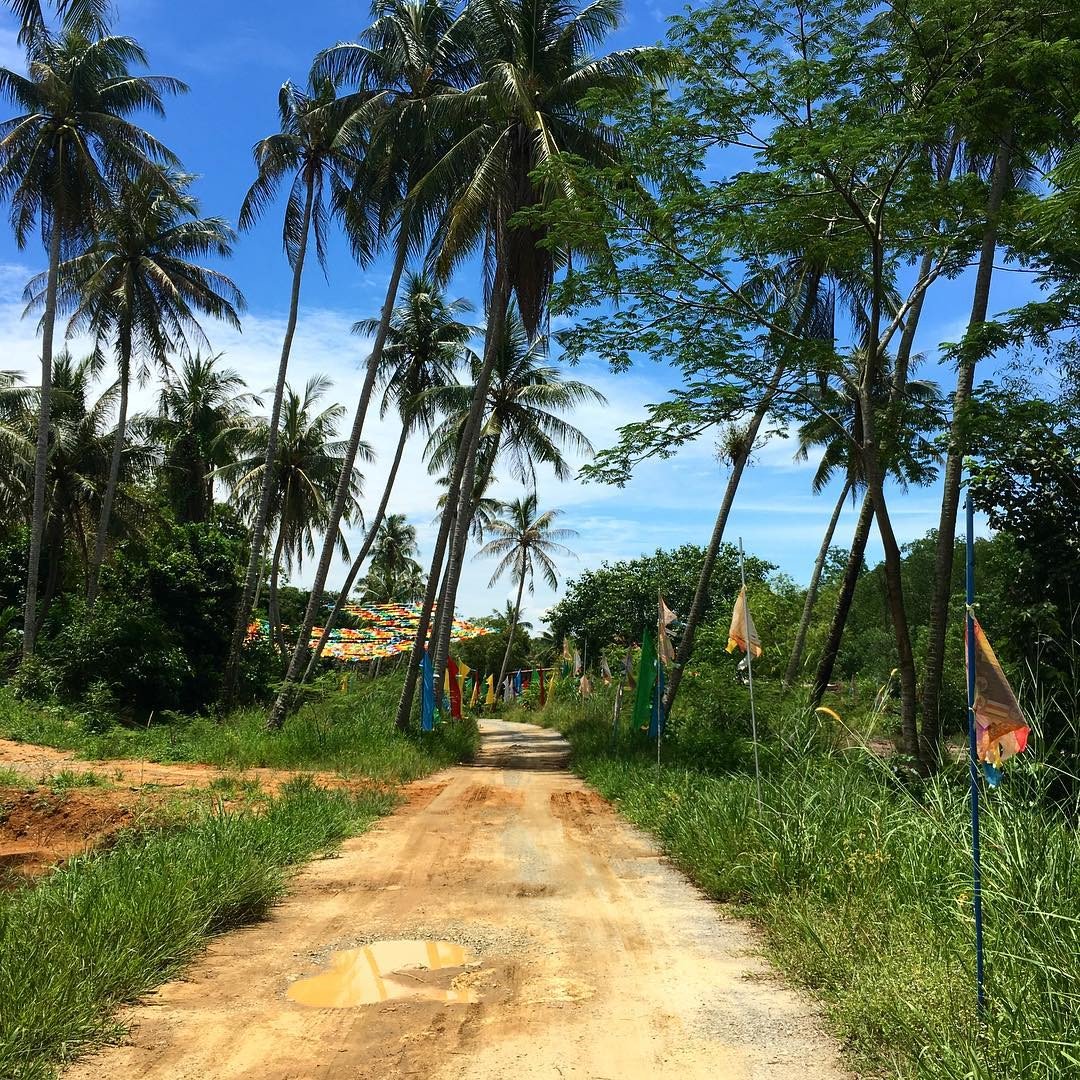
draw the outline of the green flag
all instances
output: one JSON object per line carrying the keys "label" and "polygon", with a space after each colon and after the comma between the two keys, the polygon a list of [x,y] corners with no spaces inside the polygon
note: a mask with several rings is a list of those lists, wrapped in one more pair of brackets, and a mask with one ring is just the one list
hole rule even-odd
{"label": "green flag", "polygon": [[649,726],[651,718],[652,698],[656,677],[656,656],[653,636],[650,629],[646,628],[643,635],[637,687],[632,722],[633,726],[638,729]]}

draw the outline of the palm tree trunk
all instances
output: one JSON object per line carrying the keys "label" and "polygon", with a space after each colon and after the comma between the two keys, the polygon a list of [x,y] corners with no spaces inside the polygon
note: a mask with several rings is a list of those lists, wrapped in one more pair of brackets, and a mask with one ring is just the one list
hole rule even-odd
{"label": "palm tree trunk", "polygon": [[827,640],[816,670],[811,698],[813,707],[819,706],[832,679],[833,671],[862,567],[870,530],[874,519],[873,501],[868,491],[864,496],[857,521],[836,607],[833,616]]}
{"label": "palm tree trunk", "polygon": [[235,695],[239,672],[240,657],[250,619],[258,577],[261,572],[263,543],[267,532],[273,485],[273,465],[278,445],[280,416],[289,360],[297,322],[302,278],[313,209],[314,193],[313,176],[307,177],[301,236],[293,269],[289,314],[279,364],[270,419],[262,489],[251,541],[251,548],[243,593],[237,612],[223,684],[223,699],[226,704],[231,703]]}
{"label": "palm tree trunk", "polygon": [[497,682],[501,685],[506,675],[513,645],[514,637],[519,619],[525,581],[525,566],[521,565],[519,579],[519,586],[513,616],[509,630],[508,640]]}
{"label": "palm tree trunk", "polygon": [[1012,179],[1012,129],[1005,129],[995,155],[988,198],[987,213],[967,332],[959,350],[957,382],[944,473],[943,493],[938,530],[926,660],[923,676],[923,698],[922,754],[929,767],[936,765],[940,736],[940,696],[949,613],[956,534],[956,525],[965,447],[964,425],[968,406],[973,390],[978,348],[972,341],[976,328],[986,322],[1001,208]]}
{"label": "palm tree trunk", "polygon": [[[504,260],[501,252],[497,259],[490,303],[483,362],[460,445],[457,451],[449,483],[447,500],[433,552],[432,562],[416,634],[395,721],[399,730],[407,730],[435,598],[440,582],[443,561],[452,530],[460,526],[458,511],[462,497],[471,498],[475,476],[476,455],[482,428],[483,415],[500,339],[503,332],[510,293]],[[455,552],[451,550],[448,568],[449,580],[455,580],[457,575],[454,571]]]}
{"label": "palm tree trunk", "polygon": [[778,363],[753,415],[735,455],[723,498],[702,564],[691,605],[669,678],[663,704],[665,715],[669,714],[677,695],[683,672],[693,653],[696,631],[703,619],[708,602],[712,577],[734,499],[757,436],[771,405],[786,367],[786,361]]}
{"label": "palm tree trunk", "polygon": [[64,536],[63,523],[55,514],[54,519],[49,528],[48,542],[45,546],[48,556],[48,568],[44,593],[42,598],[40,611],[36,618],[35,635],[39,633],[46,620],[57,589],[63,556],[63,542]]}
{"label": "palm tree trunk", "polygon": [[268,617],[270,628],[272,645],[284,656],[286,648],[280,614],[278,585],[279,581],[280,568],[285,538],[284,525],[281,526],[275,546],[271,564],[268,597]]}
{"label": "palm tree trunk", "polygon": [[24,616],[23,659],[33,657],[37,626],[37,589],[45,521],[45,491],[48,463],[52,377],[53,341],[57,307],[57,292],[61,247],[62,218],[61,209],[57,206],[54,210],[49,249],[49,261],[42,336],[41,377],[30,536]]}
{"label": "palm tree trunk", "polygon": [[375,517],[368,525],[366,536],[360,549],[354,560],[329,616],[326,620],[323,631],[305,669],[302,682],[310,678],[322,655],[333,627],[345,603],[359,573],[374,543],[383,520],[399,469],[407,439],[409,428],[408,424],[403,424],[394,458]]}
{"label": "palm tree trunk", "polygon": [[304,618],[290,660],[285,679],[267,721],[267,727],[272,730],[281,727],[291,706],[294,688],[306,666],[312,629],[318,617],[326,582],[336,549],[339,528],[349,496],[353,478],[353,470],[370,402],[381,365],[382,355],[407,254],[409,236],[408,219],[404,214],[398,228],[395,262],[387,290],[377,332],[367,364],[367,369],[343,462],[333,506],[326,524],[323,545]]}
{"label": "palm tree trunk", "polygon": [[87,596],[87,608],[92,611],[96,600],[101,569],[103,564],[113,504],[117,490],[126,432],[130,383],[131,335],[128,327],[120,336],[120,395],[118,420],[113,442],[109,473],[101,507],[92,560],[88,573]]}
{"label": "palm tree trunk", "polygon": [[816,601],[824,565],[844,504],[851,489],[851,483],[847,480],[836,503],[815,562],[799,626],[783,682],[783,690],[787,691],[791,686],[800,668],[807,634]]}

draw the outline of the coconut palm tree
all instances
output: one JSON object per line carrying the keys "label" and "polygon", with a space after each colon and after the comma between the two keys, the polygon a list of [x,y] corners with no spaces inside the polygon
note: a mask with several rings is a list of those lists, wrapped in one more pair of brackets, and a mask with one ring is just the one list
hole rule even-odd
{"label": "coconut palm tree", "polygon": [[[315,376],[307,381],[303,395],[297,394],[286,384],[275,456],[269,468],[271,497],[268,524],[277,532],[270,564],[269,606],[272,637],[284,652],[285,644],[278,608],[278,585],[281,568],[301,567],[304,555],[314,556],[316,533],[328,528],[329,512],[345,452],[345,443],[337,437],[337,427],[347,410],[338,402],[316,410],[333,384],[324,376]],[[263,453],[269,435],[264,424],[258,424],[247,432],[248,455],[218,470],[217,476],[229,486],[234,500],[249,521],[259,513],[267,468]],[[360,502],[362,476],[354,469],[346,513],[340,524],[349,525],[361,519]],[[348,543],[340,525],[334,539],[343,558],[349,558]],[[368,461],[372,456],[366,444],[361,446],[361,457]]]}
{"label": "coconut palm tree", "polygon": [[6,521],[14,521],[24,514],[27,506],[25,478],[33,455],[33,440],[26,437],[25,430],[25,417],[32,404],[33,390],[23,382],[22,373],[14,371],[0,371],[0,516]]}
{"label": "coconut palm tree", "polygon": [[[592,51],[619,25],[622,0],[598,0],[580,9],[567,0],[474,0],[468,5],[481,71],[480,83],[447,108],[448,123],[462,136],[417,186],[420,198],[431,192],[451,193],[439,236],[438,265],[444,274],[478,249],[484,252],[488,297],[484,356],[475,381],[475,394],[451,472],[448,502],[435,543],[428,585],[397,717],[399,727],[408,726],[421,653],[447,553],[447,581],[457,581],[471,524],[460,494],[473,492],[484,408],[511,297],[515,296],[529,338],[538,332],[559,254],[544,245],[544,230],[520,222],[519,212],[544,205],[554,197],[574,194],[574,170],[561,162],[564,152],[599,167],[619,162],[619,136],[586,101],[589,94],[601,88],[631,90],[642,83],[651,64],[658,70],[661,53],[641,48],[597,56]],[[445,650],[436,646],[436,676],[445,664]],[[533,179],[544,166],[551,170],[543,181]]]}
{"label": "coconut palm tree", "polygon": [[[278,100],[280,131],[261,139],[253,149],[258,173],[241,206],[239,228],[249,230],[273,202],[282,185],[289,186],[283,225],[283,244],[292,273],[289,309],[271,405],[261,479],[262,487],[254,515],[250,557],[227,662],[223,686],[224,699],[229,700],[236,688],[239,660],[256,592],[271,509],[273,472],[287,372],[298,317],[301,286],[310,236],[314,233],[317,260],[324,267],[331,209],[346,200],[359,161],[360,143],[354,118],[363,97],[356,94],[338,95],[331,80],[320,77],[303,90],[288,81],[280,88]],[[351,463],[345,472],[346,500],[352,480]],[[364,244],[357,232],[355,244]],[[330,531],[336,538],[336,524]]]}
{"label": "coconut palm tree", "polygon": [[553,590],[559,586],[553,555],[572,555],[571,550],[560,542],[578,536],[575,530],[552,527],[563,511],[554,509],[539,513],[537,495],[533,492],[503,505],[505,516],[492,521],[488,531],[495,536],[477,553],[477,557],[494,557],[499,559],[488,585],[493,587],[508,571],[512,572],[518,586],[506,648],[496,685],[501,685],[505,677],[526,584],[532,596],[537,569],[542,575],[545,583]]}
{"label": "coconut palm tree", "polygon": [[424,582],[422,570],[416,558],[419,552],[415,526],[409,524],[405,516],[400,514],[390,514],[385,517],[379,529],[368,574],[361,580],[361,600],[366,603],[406,603],[414,601],[422,591]]}
{"label": "coconut palm tree", "polygon": [[[190,350],[189,338],[208,343],[196,316],[209,315],[239,329],[238,311],[244,306],[241,292],[226,275],[191,261],[213,254],[223,258],[231,254],[233,233],[223,218],[201,218],[186,175],[171,173],[163,186],[159,173],[143,172],[130,182],[122,182],[117,198],[98,212],[95,236],[85,250],[62,264],[58,305],[75,310],[68,325],[68,336],[89,330],[99,343],[114,341],[119,375],[119,410],[108,482],[104,494],[88,578],[87,599],[93,609],[126,435],[132,362],[138,360],[140,380],[146,377],[149,362],[166,369],[168,352],[175,349]],[[28,285],[32,305],[44,302],[45,275],[40,275]]]}
{"label": "coconut palm tree", "polygon": [[[493,469],[500,460],[523,485],[535,486],[537,463],[549,465],[558,479],[567,480],[573,474],[564,455],[568,450],[580,455],[592,454],[592,445],[580,430],[561,416],[584,404],[606,404],[605,397],[585,382],[565,378],[556,366],[547,363],[545,336],[530,343],[524,323],[513,304],[508,311],[504,334],[496,354],[487,387],[485,409],[476,452],[479,467],[475,474],[473,497],[462,506],[461,519],[471,527],[477,501],[488,489]],[[451,468],[465,431],[481,373],[481,362],[475,357],[470,369],[474,380],[471,384],[453,385],[430,391],[429,395],[446,418],[429,440],[429,467],[434,471]],[[445,662],[445,647],[456,596],[461,563],[456,561],[456,576],[448,568],[437,625],[434,655]]]}
{"label": "coconut palm tree", "polygon": [[22,113],[0,124],[0,196],[11,201],[11,220],[18,247],[23,248],[36,221],[49,254],[43,306],[40,392],[23,644],[24,657],[33,655],[37,582],[45,520],[45,495],[54,334],[62,253],[92,232],[96,215],[110,195],[106,178],[136,174],[159,163],[175,163],[172,153],[127,117],[143,108],[162,116],[164,95],[186,91],[186,85],[173,78],[132,74],[131,67],[147,63],[143,50],[131,37],[99,36],[77,21],[66,24],[56,36],[38,24],[25,33],[29,76],[0,67],[0,90]]}
{"label": "coconut palm tree", "polygon": [[[449,384],[460,361],[469,355],[468,342],[476,333],[475,328],[461,321],[460,317],[473,310],[471,303],[463,299],[448,301],[443,292],[428,275],[413,272],[407,279],[403,300],[395,309],[381,354],[379,379],[385,386],[380,414],[384,416],[393,409],[401,419],[401,428],[394,456],[379,505],[368,525],[365,539],[354,560],[308,663],[305,677],[311,673],[321,656],[334,624],[364,562],[377,538],[396,479],[408,437],[416,429],[430,431],[435,418],[435,405],[426,392]],[[356,334],[378,334],[378,320],[370,319],[357,322],[352,329]]]}
{"label": "coconut palm tree", "polygon": [[[477,70],[470,19],[443,0],[375,0],[372,6],[373,22],[356,43],[342,43],[316,57],[314,75],[357,85],[368,98],[354,120],[366,132],[367,152],[350,196],[342,201],[341,214],[355,251],[362,257],[371,229],[380,241],[393,233],[394,260],[350,434],[349,447],[352,455],[359,443],[382,363],[381,356],[388,333],[400,281],[409,252],[418,250],[447,192],[431,187],[421,198],[416,191],[417,182],[465,130],[460,114],[453,123],[446,115],[446,105],[475,81]],[[319,614],[333,553],[328,534],[316,571],[304,623],[281,690],[267,721],[271,729],[283,723],[292,698],[292,687],[308,662],[308,639]],[[342,475],[331,516],[340,518],[346,495],[347,468]],[[352,468],[349,453],[344,464]]]}
{"label": "coconut palm tree", "polygon": [[253,422],[250,410],[261,405],[261,399],[245,391],[247,385],[236,370],[220,366],[221,354],[204,357],[198,352],[184,359],[179,373],[171,372],[166,376],[159,394],[158,414],[154,426],[155,435],[164,449],[161,478],[177,519],[180,523],[205,522],[210,518],[216,472],[236,461],[242,452],[242,445]]}

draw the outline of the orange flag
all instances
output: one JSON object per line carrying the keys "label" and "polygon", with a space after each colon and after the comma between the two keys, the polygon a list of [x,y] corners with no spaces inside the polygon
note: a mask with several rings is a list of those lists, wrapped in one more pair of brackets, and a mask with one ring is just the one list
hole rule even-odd
{"label": "orange flag", "polygon": [[1029,728],[997,658],[978,621],[973,619],[975,634],[975,696],[976,748],[979,760],[995,769],[1004,761],[1025,749],[1029,734]]}
{"label": "orange flag", "polygon": [[746,590],[744,585],[740,591],[733,610],[727,647],[729,653],[739,648],[746,652],[751,651],[755,657],[760,657],[763,652],[762,646],[746,601]]}

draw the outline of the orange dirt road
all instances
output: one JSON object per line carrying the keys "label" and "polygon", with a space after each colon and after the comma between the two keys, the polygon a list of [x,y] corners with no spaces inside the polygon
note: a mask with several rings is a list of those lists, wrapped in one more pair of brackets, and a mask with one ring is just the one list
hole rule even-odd
{"label": "orange dirt road", "polygon": [[[567,747],[559,735],[532,726],[486,721],[480,760],[412,786],[410,802],[369,833],[346,843],[341,856],[317,862],[297,875],[288,898],[265,923],[217,938],[183,981],[166,984],[123,1018],[132,1028],[127,1042],[89,1057],[65,1073],[67,1080],[149,1078],[188,1080],[343,1078],[450,1080],[518,1080],[572,1078],[595,1080],[839,1080],[846,1075],[809,1002],[784,986],[758,955],[752,932],[728,920],[661,857],[655,846],[564,768]],[[349,988],[379,997],[376,1004],[348,1005]],[[333,983],[333,1007],[311,1005]]]}

